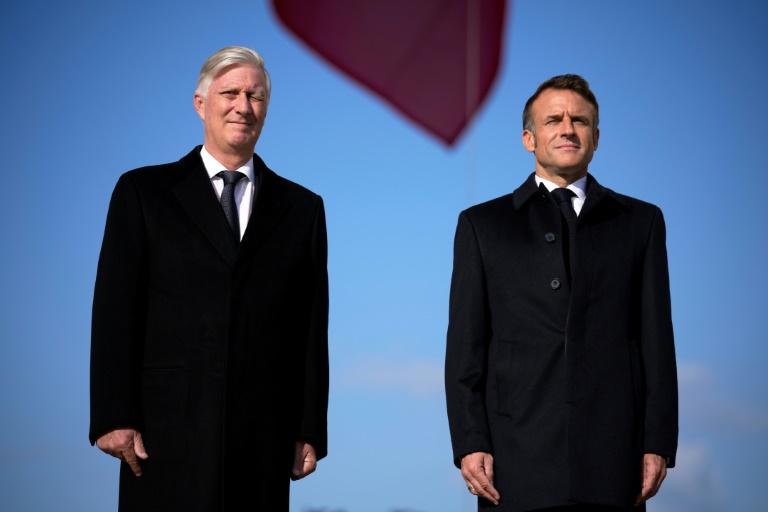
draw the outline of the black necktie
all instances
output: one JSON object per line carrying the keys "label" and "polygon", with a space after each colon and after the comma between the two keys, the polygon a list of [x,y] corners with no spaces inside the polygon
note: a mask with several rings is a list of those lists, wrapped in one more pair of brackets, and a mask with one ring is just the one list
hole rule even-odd
{"label": "black necktie", "polygon": [[554,188],[551,192],[559,207],[567,224],[568,235],[567,244],[563,244],[564,256],[566,263],[566,267],[569,283],[572,278],[571,267],[572,269],[571,260],[572,254],[574,250],[576,238],[576,222],[577,216],[572,204],[571,198],[576,195],[572,190],[565,188]]}
{"label": "black necktie", "polygon": [[246,175],[237,171],[230,171],[226,170],[218,173],[217,176],[222,178],[224,185],[221,195],[220,202],[224,212],[237,241],[239,242],[240,238],[239,216],[236,202],[234,196],[235,187],[238,181]]}
{"label": "black necktie", "polygon": [[552,190],[551,194],[554,197],[567,221],[570,227],[572,222],[577,216],[575,211],[573,208],[571,198],[577,196],[572,190],[565,188],[557,188]]}

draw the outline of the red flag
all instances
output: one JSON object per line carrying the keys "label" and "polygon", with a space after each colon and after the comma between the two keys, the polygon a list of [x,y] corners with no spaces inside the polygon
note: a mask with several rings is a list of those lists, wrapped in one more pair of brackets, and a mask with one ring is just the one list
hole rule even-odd
{"label": "red flag", "polygon": [[496,76],[500,61],[506,0],[272,0],[274,10],[285,25],[319,55],[373,91],[418,124],[448,144],[453,144],[484,101]]}

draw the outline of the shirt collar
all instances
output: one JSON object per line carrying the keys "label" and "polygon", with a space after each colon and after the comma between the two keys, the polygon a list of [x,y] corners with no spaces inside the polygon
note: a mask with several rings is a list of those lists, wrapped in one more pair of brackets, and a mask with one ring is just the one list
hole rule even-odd
{"label": "shirt collar", "polygon": [[[585,201],[587,190],[587,175],[586,175],[573,183],[569,184],[566,188],[572,190],[581,201]],[[556,188],[560,188],[555,183],[535,175],[534,177],[537,185],[543,183],[549,192]]]}
{"label": "shirt collar", "polygon": [[[210,178],[211,179],[215,178],[218,173],[223,170],[229,170],[214,158],[207,150],[204,145],[200,152],[201,157],[207,172]],[[246,176],[251,183],[255,183],[254,176],[254,169],[253,158],[251,158],[241,167],[235,170],[246,175]]]}

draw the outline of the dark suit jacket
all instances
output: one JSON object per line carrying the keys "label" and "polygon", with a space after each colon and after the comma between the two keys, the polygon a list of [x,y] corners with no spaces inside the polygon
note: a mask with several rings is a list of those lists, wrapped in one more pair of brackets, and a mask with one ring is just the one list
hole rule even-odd
{"label": "dark suit jacket", "polygon": [[328,309],[326,228],[322,198],[274,173],[254,154],[258,192],[243,241],[237,244],[212,187],[197,148],[176,163],[133,170],[120,177],[111,200],[97,274],[93,310],[91,376],[91,442],[115,427],[132,427],[141,430],[150,459],[141,462],[144,475],[136,479],[125,463],[121,464],[120,511],[203,511],[232,510],[246,502],[255,510],[287,510],[289,478],[295,440],[306,439],[314,445],[321,459],[327,452],[326,416],[328,387],[327,325]]}
{"label": "dark suit jacket", "polygon": [[446,359],[446,386],[449,421],[456,465],[467,452],[484,451],[494,454],[496,486],[501,495],[500,511],[518,511],[565,504],[572,501],[630,507],[639,490],[641,457],[646,452],[669,456],[673,467],[677,441],[677,387],[663,216],[657,207],[605,189],[590,176],[587,197],[577,222],[575,249],[571,249],[572,282],[568,280],[562,242],[567,238],[561,214],[549,192],[536,186],[533,175],[514,193],[468,209],[460,214],[456,235]]}

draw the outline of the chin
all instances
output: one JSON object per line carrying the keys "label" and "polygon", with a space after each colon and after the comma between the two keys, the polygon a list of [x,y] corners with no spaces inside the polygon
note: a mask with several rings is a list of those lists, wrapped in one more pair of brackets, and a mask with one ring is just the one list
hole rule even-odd
{"label": "chin", "polygon": [[256,140],[257,139],[249,137],[250,138],[235,138],[229,142],[230,146],[234,148],[244,148],[251,147],[255,146]]}

